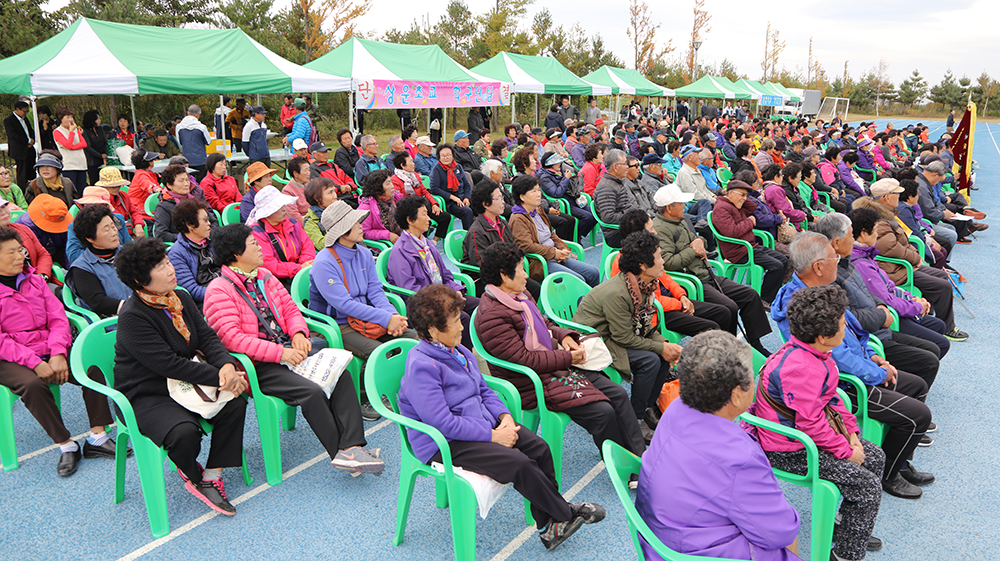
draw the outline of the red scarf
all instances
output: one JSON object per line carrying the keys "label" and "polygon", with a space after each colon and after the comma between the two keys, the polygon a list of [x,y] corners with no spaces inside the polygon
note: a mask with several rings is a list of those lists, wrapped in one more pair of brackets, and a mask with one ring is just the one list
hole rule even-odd
{"label": "red scarf", "polygon": [[455,172],[457,164],[456,160],[452,160],[451,164],[447,165],[443,163],[439,162],[439,165],[446,170],[447,182],[447,190],[455,194],[458,191],[460,184]]}

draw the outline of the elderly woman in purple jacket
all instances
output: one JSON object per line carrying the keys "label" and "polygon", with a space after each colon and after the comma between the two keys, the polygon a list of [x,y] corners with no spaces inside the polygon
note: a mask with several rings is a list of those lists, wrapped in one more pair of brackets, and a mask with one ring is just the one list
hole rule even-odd
{"label": "elderly woman in purple jacket", "polygon": [[[644,455],[639,478],[636,508],[656,536],[670,548],[684,554],[731,559],[797,561],[797,537],[800,525],[799,515],[785,498],[763,450],[734,420],[749,408],[754,399],[754,381],[749,347],[727,332],[709,331],[697,335],[686,344],[679,360],[680,396],[663,414],[650,446]],[[645,558],[652,561],[662,559],[643,542]]]}
{"label": "elderly woman in purple jacket", "polygon": [[[559,493],[551,451],[543,439],[515,422],[507,409],[479,372],[477,360],[470,350],[461,345],[462,327],[459,316],[464,304],[464,298],[450,287],[435,283],[418,291],[408,302],[408,316],[422,341],[407,354],[406,371],[400,383],[398,398],[400,414],[435,427],[448,441],[453,464],[503,483],[513,483],[514,488],[529,501],[542,543],[549,550],[554,549],[584,524],[597,523],[605,517],[605,508],[589,503],[568,503]],[[441,452],[429,435],[409,428],[408,437],[414,453],[422,463],[442,462]]]}
{"label": "elderly woman in purple jacket", "polygon": [[436,244],[424,235],[431,228],[429,215],[430,203],[425,197],[409,196],[400,200],[396,205],[395,220],[403,232],[392,248],[388,258],[387,277],[393,285],[415,292],[426,286],[433,284],[443,284],[455,290],[466,299],[461,316],[463,331],[462,344],[468,348],[472,347],[469,327],[470,317],[479,304],[479,298],[465,293],[465,287],[455,279],[452,273],[445,264]]}

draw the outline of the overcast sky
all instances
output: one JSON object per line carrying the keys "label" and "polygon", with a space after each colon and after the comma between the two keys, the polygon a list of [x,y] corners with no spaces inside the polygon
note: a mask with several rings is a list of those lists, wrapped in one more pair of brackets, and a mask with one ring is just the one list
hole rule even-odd
{"label": "overcast sky", "polygon": [[[699,61],[715,64],[728,57],[750,79],[760,79],[765,30],[769,19],[787,45],[778,65],[806,74],[809,40],[813,36],[814,53],[831,79],[842,74],[845,60],[849,60],[849,73],[856,78],[885,58],[892,81],[898,84],[917,68],[931,85],[938,83],[949,67],[958,79],[964,74],[975,80],[983,70],[1000,79],[1000,70],[992,58],[1000,49],[1000,33],[995,32],[1000,3],[995,0],[884,0],[873,2],[850,2],[807,0],[761,4],[734,0],[707,0],[706,6],[713,14],[710,30],[699,53]],[[578,21],[588,33],[600,33],[607,47],[630,67],[634,58],[625,31],[628,26],[627,0],[572,0],[560,2],[535,1],[523,26],[528,27],[536,11],[548,5],[556,24],[568,28]],[[388,28],[406,28],[429,13],[432,24],[442,15],[449,0],[423,0],[417,12],[413,0],[368,0],[374,5],[357,27],[368,36],[381,36]],[[661,44],[673,37],[674,56],[686,50],[693,18],[693,0],[646,0],[653,9],[653,21],[661,24],[657,37]],[[487,0],[465,0],[477,15],[492,3]],[[69,0],[49,0],[50,9],[65,5]],[[291,0],[275,0],[275,6],[289,5]]]}

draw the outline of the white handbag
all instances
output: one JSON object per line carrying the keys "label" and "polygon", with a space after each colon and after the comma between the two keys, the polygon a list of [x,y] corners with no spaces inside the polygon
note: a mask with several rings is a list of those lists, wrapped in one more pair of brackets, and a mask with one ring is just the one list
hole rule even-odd
{"label": "white handbag", "polygon": [[324,348],[312,355],[307,357],[297,365],[292,365],[286,362],[281,363],[297,374],[315,383],[321,387],[329,399],[333,390],[347,366],[353,358],[353,354],[349,351],[342,349]]}
{"label": "white handbag", "polygon": [[218,387],[200,385],[177,379],[167,378],[167,386],[170,397],[182,406],[206,419],[211,419],[222,410],[228,402],[235,398],[235,395],[227,391],[220,391]]}
{"label": "white handbag", "polygon": [[600,372],[612,364],[613,358],[607,346],[599,334],[595,333],[584,335],[579,342],[586,352],[587,361],[583,364],[574,366],[580,370],[584,370]]}

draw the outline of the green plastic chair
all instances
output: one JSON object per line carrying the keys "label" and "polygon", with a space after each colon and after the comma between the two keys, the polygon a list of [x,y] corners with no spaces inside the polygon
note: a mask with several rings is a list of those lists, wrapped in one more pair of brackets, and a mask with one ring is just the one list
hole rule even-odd
{"label": "green plastic chair", "polygon": [[[0,385],[0,458],[4,471],[18,470],[19,464],[14,430],[13,413],[13,406],[20,397],[12,392],[8,387]],[[59,384],[49,384],[50,390],[54,396],[57,407],[61,410],[61,396]]]}
{"label": "green plastic chair", "polygon": [[[592,199],[588,205],[592,214],[597,222],[599,228],[605,228],[617,230],[621,227],[616,224],[611,224],[603,221],[598,215],[596,205]],[[616,249],[609,245],[606,239],[604,239],[602,247],[601,261],[599,262],[603,263],[609,254]],[[602,278],[601,280],[606,280],[606,278]]]}
{"label": "green plastic chair", "polygon": [[545,278],[541,286],[541,296],[539,304],[542,312],[560,327],[571,329],[584,333],[596,332],[593,328],[572,321],[581,300],[591,289],[586,283],[574,275],[567,273],[556,273]]}
{"label": "green plastic chair", "polygon": [[[77,338],[70,352],[70,367],[72,374],[80,384],[110,398],[115,404],[117,423],[115,471],[115,504],[123,501],[126,467],[126,449],[131,438],[152,534],[156,539],[169,534],[169,525],[163,464],[167,457],[166,451],[135,429],[137,424],[133,407],[126,397],[114,388],[114,370],[117,317],[111,317],[90,325]],[[106,384],[93,381],[86,374],[91,365],[99,367],[104,375]],[[250,487],[254,482],[248,471],[244,451],[242,471],[245,484]],[[253,369],[253,363],[243,355],[234,355],[249,374]],[[201,427],[207,433],[211,432],[213,426],[202,420]]]}
{"label": "green plastic chair", "polygon": [[896,264],[904,267],[906,271],[906,281],[902,283],[897,284],[897,287],[919,297],[923,294],[914,284],[914,266],[905,259],[889,257],[881,255],[876,255],[875,260],[877,261]]}
{"label": "green plastic chair", "polygon": [[241,203],[237,202],[238,203],[232,203],[226,206],[221,214],[220,223],[222,225],[226,225],[236,223],[240,223],[240,209]]}
{"label": "green plastic chair", "polygon": [[[268,483],[273,486],[279,485],[283,480],[280,433],[280,425],[287,431],[295,430],[297,418],[297,407],[287,404],[284,400],[263,394],[255,370],[249,368],[248,373],[258,424],[266,475]],[[343,344],[340,332],[327,324],[310,318],[305,318],[308,329],[326,339],[329,348],[343,349]],[[358,379],[351,373],[356,385]]]}
{"label": "green plastic chair", "polygon": [[[411,296],[415,294],[415,291],[396,286],[389,281],[387,275],[387,268],[389,256],[391,252],[391,248],[382,252],[376,260],[376,268],[377,274],[382,283],[385,288],[394,293],[404,296]],[[467,294],[475,295],[475,284],[471,277],[460,272],[453,273],[454,278],[465,286]]]}
{"label": "green plastic chair", "polygon": [[709,211],[707,216],[709,225],[711,230],[718,241],[731,243],[744,246],[748,253],[748,258],[746,263],[738,264],[726,261],[724,275],[731,280],[752,286],[759,294],[761,289],[764,273],[763,267],[755,264],[754,260],[753,249],[750,243],[740,239],[724,236],[720,234],[714,225],[712,218],[713,211]]}
{"label": "green plastic chair", "polygon": [[532,383],[538,405],[535,409],[521,409],[522,424],[528,429],[535,433],[541,426],[541,436],[548,444],[552,454],[556,479],[561,488],[562,484],[563,438],[566,429],[571,420],[568,414],[550,410],[546,407],[542,383],[538,375],[530,368],[494,357],[484,348],[475,328],[475,322],[477,310],[473,314],[470,324],[470,333],[475,351],[489,364],[507,369],[527,377]]}
{"label": "green plastic chair", "polygon": [[[401,380],[405,372],[407,352],[419,343],[409,339],[397,339],[381,345],[371,355],[365,369],[365,385],[367,396],[385,396],[391,404],[391,409],[387,408],[381,399],[371,399],[372,405],[383,417],[396,423],[400,431],[400,481],[397,508],[397,522],[393,544],[397,546],[403,542],[410,505],[417,476],[431,477],[435,482],[437,507],[442,508],[449,507],[455,557],[456,561],[474,561],[476,557],[476,528],[477,502],[474,491],[468,482],[454,473],[454,467],[448,442],[438,429],[400,414],[397,398]],[[444,473],[440,473],[417,458],[408,439],[407,429],[419,431],[431,437],[441,452]],[[506,392],[516,403],[506,402],[514,420],[519,423],[520,396],[508,382],[500,381],[507,385]],[[486,382],[493,388],[495,380]]]}
{"label": "green plastic chair", "polygon": [[445,255],[452,263],[461,270],[472,273],[478,276],[480,271],[478,267],[462,262],[464,251],[463,245],[465,237],[468,233],[466,230],[453,230],[448,233],[444,239],[443,244]]}
{"label": "green plastic chair", "polygon": [[14,210],[10,211],[10,221],[12,222],[16,221],[21,215],[25,214],[26,210]]}
{"label": "green plastic chair", "polygon": [[144,206],[144,210],[147,215],[151,216],[155,216],[155,209],[159,202],[161,197],[159,193],[152,193],[146,200]]}
{"label": "green plastic chair", "polygon": [[728,184],[731,180],[733,176],[732,170],[725,168],[719,168],[717,171],[717,177],[722,187],[726,188]]}
{"label": "green plastic chair", "polygon": [[922,263],[927,263],[927,253],[925,241],[919,237],[911,233],[908,237],[909,242],[917,249],[921,257]]}
{"label": "green plastic chair", "polygon": [[66,310],[74,313],[86,320],[88,324],[97,322],[101,319],[97,314],[90,310],[85,308],[77,302],[76,297],[73,293],[68,284],[63,284],[61,291],[62,302]]}
{"label": "green plastic chair", "polygon": [[[854,165],[854,170],[860,174],[865,173],[870,174],[874,180],[877,176],[875,171],[871,169],[861,167],[858,163]],[[864,179],[863,175],[861,179]]]}
{"label": "green plastic chair", "polygon": [[[799,194],[803,201],[809,208],[812,213],[818,217],[828,213],[816,209],[814,206],[812,201],[813,187],[808,184],[804,181],[800,181],[798,188]],[[829,195],[825,193],[822,194],[827,195],[826,200],[829,201]],[[818,196],[821,192],[817,190],[816,192]]]}
{"label": "green plastic chair", "polygon": [[641,459],[613,441],[607,439],[602,445],[602,457],[610,479],[624,510],[633,545],[640,561],[646,558],[641,546],[644,540],[660,557],[668,561],[730,561],[722,558],[695,556],[679,553],[669,548],[656,536],[637,510],[629,489],[629,481],[633,475],[637,477],[641,470]]}

